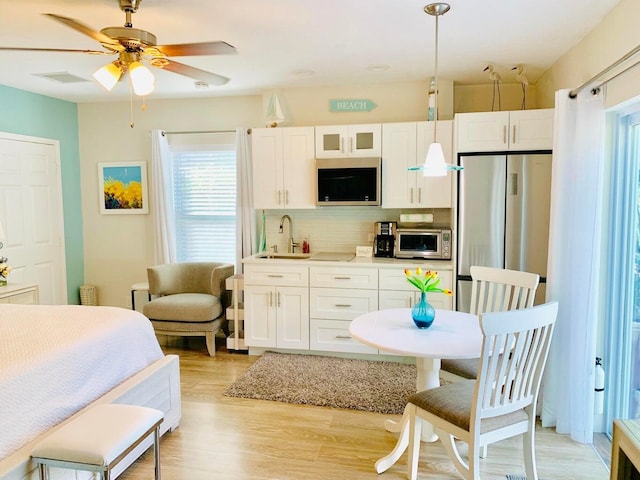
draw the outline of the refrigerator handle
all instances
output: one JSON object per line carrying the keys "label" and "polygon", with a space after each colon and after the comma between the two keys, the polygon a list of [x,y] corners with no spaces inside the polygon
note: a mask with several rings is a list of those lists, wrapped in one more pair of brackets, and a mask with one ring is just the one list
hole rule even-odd
{"label": "refrigerator handle", "polygon": [[509,194],[512,195],[518,195],[518,174],[516,173],[512,173],[511,175],[510,173],[509,190]]}

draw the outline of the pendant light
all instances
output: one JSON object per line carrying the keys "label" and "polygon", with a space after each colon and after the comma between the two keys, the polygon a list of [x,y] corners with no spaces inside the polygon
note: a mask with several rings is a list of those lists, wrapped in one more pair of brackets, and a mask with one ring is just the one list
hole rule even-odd
{"label": "pendant light", "polygon": [[434,84],[435,88],[434,99],[435,114],[434,117],[433,140],[428,149],[424,164],[414,167],[410,167],[409,170],[422,170],[424,176],[446,176],[449,170],[461,170],[462,167],[446,163],[443,150],[441,144],[437,142],[438,95],[438,25],[439,17],[450,10],[450,5],[446,3],[434,3],[424,6],[425,13],[435,17],[435,63]]}

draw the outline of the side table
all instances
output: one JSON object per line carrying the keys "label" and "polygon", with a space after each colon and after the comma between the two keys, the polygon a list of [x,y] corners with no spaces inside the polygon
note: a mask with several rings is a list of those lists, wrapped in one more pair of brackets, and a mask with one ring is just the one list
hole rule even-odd
{"label": "side table", "polygon": [[131,306],[132,310],[136,310],[135,304],[135,300],[136,292],[141,291],[146,291],[148,296],[148,301],[151,301],[151,295],[149,292],[149,286],[148,282],[140,282],[132,285],[131,288]]}
{"label": "side table", "polygon": [[613,430],[612,451],[610,477],[611,480],[636,480],[640,478],[640,420],[623,420],[615,419],[613,425]]}

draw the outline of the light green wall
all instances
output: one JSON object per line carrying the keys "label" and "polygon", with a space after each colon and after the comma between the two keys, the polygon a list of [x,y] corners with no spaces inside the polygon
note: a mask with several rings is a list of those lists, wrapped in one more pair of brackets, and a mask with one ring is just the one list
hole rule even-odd
{"label": "light green wall", "polygon": [[0,131],[16,134],[59,140],[60,150],[65,239],[68,298],[69,304],[79,304],[78,288],[84,281],[84,261],[81,204],[80,171],[77,104],[0,85]]}

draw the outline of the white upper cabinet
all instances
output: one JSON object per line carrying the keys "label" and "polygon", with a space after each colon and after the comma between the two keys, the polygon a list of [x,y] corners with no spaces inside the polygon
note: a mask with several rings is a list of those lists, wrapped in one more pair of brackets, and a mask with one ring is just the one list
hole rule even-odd
{"label": "white upper cabinet", "polygon": [[256,209],[315,208],[314,194],[315,190],[314,183],[314,127],[286,127],[284,128],[256,128],[252,130],[253,180],[254,204]]}
{"label": "white upper cabinet", "polygon": [[553,145],[553,125],[554,109],[539,109],[498,112],[464,113],[455,115],[457,147],[458,154],[466,152],[551,150]]}
{"label": "white upper cabinet", "polygon": [[315,158],[365,157],[381,157],[381,124],[367,124],[363,125],[349,125],[315,126]]}
{"label": "white upper cabinet", "polygon": [[[424,177],[421,171],[408,171],[409,167],[423,164],[429,145],[433,142],[434,122],[423,122],[390,123],[382,125],[382,159],[383,163],[382,172],[383,176],[382,187],[382,208],[452,208],[452,184],[454,173],[450,173],[444,177]],[[456,163],[456,159],[452,158],[453,131],[453,121],[437,121],[436,139],[442,145],[447,163]]]}

